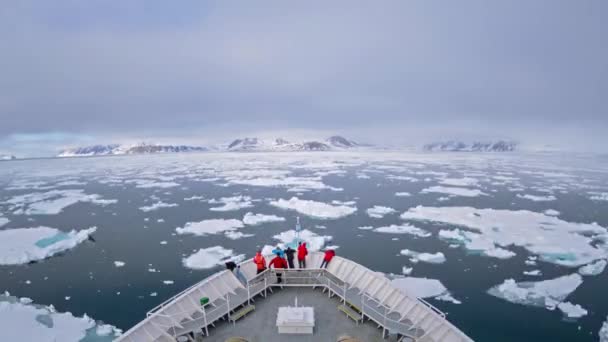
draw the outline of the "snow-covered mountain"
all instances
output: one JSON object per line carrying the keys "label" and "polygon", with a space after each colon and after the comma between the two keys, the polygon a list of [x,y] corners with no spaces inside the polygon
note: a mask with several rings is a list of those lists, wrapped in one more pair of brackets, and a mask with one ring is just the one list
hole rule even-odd
{"label": "snow-covered mountain", "polygon": [[97,145],[67,149],[60,152],[57,156],[62,157],[96,156],[103,155],[145,154],[156,153],[200,152],[207,151],[208,149],[204,147],[183,145],[164,145],[141,143],[140,144],[130,145],[108,144],[110,145]]}
{"label": "snow-covered mountain", "polygon": [[493,142],[477,142],[467,143],[460,141],[454,141],[436,142],[424,145],[423,148],[426,151],[462,152],[511,152],[516,150],[517,143],[509,141],[500,140]]}
{"label": "snow-covered mountain", "polygon": [[226,151],[237,151],[241,152],[248,151],[319,151],[342,150],[364,146],[340,136],[333,136],[326,139],[325,141],[313,140],[297,142],[291,142],[283,138],[269,139],[262,139],[254,137],[253,138],[249,137],[236,139],[227,145]]}

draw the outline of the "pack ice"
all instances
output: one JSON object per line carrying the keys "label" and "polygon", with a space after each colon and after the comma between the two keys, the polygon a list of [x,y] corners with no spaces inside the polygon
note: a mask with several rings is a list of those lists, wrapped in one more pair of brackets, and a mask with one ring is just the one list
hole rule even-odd
{"label": "pack ice", "polygon": [[347,216],[353,213],[357,210],[355,207],[344,205],[336,205],[336,206],[320,202],[309,200],[303,200],[293,196],[290,200],[281,199],[270,202],[270,205],[283,209],[294,210],[300,213],[314,218],[323,219],[336,219]]}

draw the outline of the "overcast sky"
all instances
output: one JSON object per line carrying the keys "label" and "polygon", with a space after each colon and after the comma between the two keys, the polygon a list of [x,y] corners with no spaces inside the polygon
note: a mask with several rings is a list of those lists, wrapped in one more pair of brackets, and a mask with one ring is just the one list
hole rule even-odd
{"label": "overcast sky", "polygon": [[554,144],[572,141],[584,148],[594,144],[608,147],[608,1],[587,1],[287,1],[54,1],[11,1],[0,7],[0,151],[32,155],[34,151],[78,144],[101,143],[135,140],[203,143],[269,131],[334,132],[373,142],[387,140],[411,143],[444,138],[470,139],[500,137],[538,144]]}

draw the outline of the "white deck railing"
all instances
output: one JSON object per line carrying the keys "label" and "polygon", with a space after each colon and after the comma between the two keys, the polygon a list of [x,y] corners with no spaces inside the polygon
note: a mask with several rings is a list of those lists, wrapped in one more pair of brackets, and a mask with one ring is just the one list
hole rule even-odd
{"label": "white deck railing", "polygon": [[[209,335],[208,327],[217,320],[226,316],[230,317],[231,311],[245,304],[249,304],[254,297],[261,293],[265,298],[272,287],[318,287],[327,292],[328,298],[335,294],[343,302],[360,308],[363,317],[373,321],[383,328],[382,337],[388,332],[401,334],[417,341],[452,341],[467,342],[472,340],[445,319],[445,314],[425,300],[417,298],[393,287],[388,279],[379,273],[372,271],[357,263],[341,257],[335,257],[326,269],[317,268],[268,270],[256,275],[255,264],[250,260],[239,263],[240,271],[247,281],[242,284],[233,273],[227,270],[216,273],[163,302],[148,312],[146,318],[119,337],[116,341],[140,342],[145,341],[174,341],[178,336],[196,331]],[[323,255],[319,252],[312,252],[307,258],[307,263],[311,266],[320,265]],[[209,304],[201,306],[199,300],[202,296],[210,298]],[[277,273],[281,273],[284,282],[277,284]]]}

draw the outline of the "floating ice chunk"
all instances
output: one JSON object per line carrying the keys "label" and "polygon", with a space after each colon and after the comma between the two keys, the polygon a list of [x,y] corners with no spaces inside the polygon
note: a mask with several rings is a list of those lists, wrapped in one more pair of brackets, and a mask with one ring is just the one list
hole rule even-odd
{"label": "floating ice chunk", "polygon": [[468,177],[463,177],[465,178],[447,178],[440,181],[440,184],[452,186],[465,186],[463,187],[471,186],[475,186],[479,183],[477,179]]}
{"label": "floating ice chunk", "polygon": [[5,225],[10,222],[9,219],[8,219],[4,217],[0,216],[0,227],[1,227]]}
{"label": "floating ice chunk", "polygon": [[10,205],[9,209],[16,215],[54,215],[59,213],[64,209],[79,202],[87,202],[104,206],[110,204],[116,203],[117,200],[103,200],[100,195],[94,194],[85,194],[83,190],[51,190],[51,191],[40,193],[32,193],[15,196],[5,202]]}
{"label": "floating ice chunk", "polygon": [[217,234],[222,233],[228,231],[233,231],[240,228],[244,227],[243,223],[239,220],[235,219],[210,219],[197,222],[188,222],[183,228],[177,227],[175,231],[179,234],[192,234],[200,236],[204,236],[210,234]]}
{"label": "floating ice chunk", "polygon": [[552,195],[542,196],[538,196],[527,194],[522,195],[520,194],[515,195],[519,198],[526,199],[538,202],[543,201],[552,201],[556,200],[556,197]]}
{"label": "floating ice chunk", "polygon": [[436,186],[432,186],[424,189],[420,193],[441,193],[450,195],[455,196],[472,197],[476,197],[482,195],[487,195],[487,194],[478,189],[472,189],[453,187]]}
{"label": "floating ice chunk", "polygon": [[232,240],[235,240],[243,238],[250,237],[254,236],[254,234],[247,234],[237,231],[226,231],[224,234],[226,237]]}
{"label": "floating ice chunk", "polygon": [[587,276],[593,276],[601,274],[604,270],[608,262],[605,260],[599,260],[597,261],[581,267],[578,269],[579,274]]}
{"label": "floating ice chunk", "polygon": [[[326,244],[332,240],[332,236],[321,236],[307,229],[305,229],[299,232],[299,239],[307,243],[307,247],[309,251],[318,251],[322,249]],[[289,230],[274,236],[273,238],[280,241],[284,244],[288,244],[292,242],[296,239],[296,230]]]}
{"label": "floating ice chunk", "polygon": [[161,241],[160,242],[161,245],[166,245],[167,243],[167,241],[163,241],[165,240]]}
{"label": "floating ice chunk", "polygon": [[590,199],[596,201],[608,201],[608,192],[590,192],[591,195]]}
{"label": "floating ice chunk", "polygon": [[407,176],[398,176],[390,175],[392,176],[388,176],[387,178],[395,180],[399,180],[411,182],[417,182],[420,180],[418,179],[413,177]]}
{"label": "floating ice chunk", "polygon": [[513,279],[507,279],[501,284],[495,286],[488,290],[488,293],[492,295],[514,303],[526,305],[545,307],[552,310],[571,293],[582,284],[582,277],[578,274],[572,274],[548,280],[533,282],[517,282]]}
{"label": "floating ice chunk", "polygon": [[599,342],[608,342],[608,316],[606,320],[603,324],[598,334],[599,336]]}
{"label": "floating ice chunk", "polygon": [[409,267],[409,268],[405,266],[403,266],[402,269],[402,274],[405,275],[410,275],[413,270],[413,267]]}
{"label": "floating ice chunk", "polygon": [[215,211],[233,211],[242,209],[252,207],[253,205],[251,201],[251,197],[247,196],[234,196],[232,197],[224,197],[217,200],[213,199],[208,202],[212,204],[217,203],[223,203],[223,205],[218,207],[213,207],[208,210]]}
{"label": "floating ice chunk", "polygon": [[409,224],[402,224],[400,225],[393,225],[380,227],[373,229],[376,232],[382,233],[403,234],[408,234],[420,237],[427,237],[431,236],[431,233],[423,229],[414,226]]}
{"label": "floating ice chunk", "polygon": [[562,302],[557,305],[557,308],[561,311],[569,318],[579,318],[585,316],[589,312],[580,306],[581,305],[576,304],[576,305],[569,302]]}
{"label": "floating ice chunk", "polygon": [[115,267],[120,268],[120,267],[124,267],[126,264],[125,262],[121,261],[114,261],[114,263]]}
{"label": "floating ice chunk", "polygon": [[257,225],[265,223],[276,222],[280,222],[285,221],[285,218],[273,215],[255,214],[251,213],[253,212],[247,212],[243,218],[243,223],[247,225]]}
{"label": "floating ice chunk", "polygon": [[501,259],[506,259],[517,255],[513,252],[496,246],[492,240],[484,237],[483,235],[458,229],[453,230],[440,230],[439,235],[440,238],[451,242],[455,242],[463,246],[472,253],[478,253],[485,256],[498,258]]}
{"label": "floating ice chunk", "polygon": [[167,188],[176,187],[181,185],[175,182],[160,182],[155,180],[145,179],[137,179],[135,180],[129,180],[124,182],[127,183],[135,183],[137,188]]}
{"label": "floating ice chunk", "polygon": [[372,226],[359,226],[358,229],[363,230],[371,230],[375,228]]}
{"label": "floating ice chunk", "polygon": [[532,253],[540,256],[542,260],[560,265],[572,267],[580,266],[596,260],[606,258],[608,251],[592,246],[593,239],[585,235],[596,234],[606,234],[608,230],[596,224],[576,223],[564,221],[559,218],[525,210],[518,210],[478,209],[470,207],[427,207],[420,206],[410,209],[401,215],[401,218],[408,220],[419,220],[439,222],[462,226],[479,231],[482,239],[503,247],[513,245],[523,247]]}
{"label": "floating ice chunk", "polygon": [[192,201],[199,200],[203,200],[206,198],[203,196],[199,196],[195,195],[187,198],[184,198],[185,201]]}
{"label": "floating ice chunk", "polygon": [[405,277],[401,278],[396,278],[390,281],[392,285],[407,294],[419,298],[429,298],[431,297],[439,300],[448,301],[457,304],[461,304],[461,302],[453,297],[444,285],[439,280],[435,279],[410,277]]}
{"label": "floating ice chunk", "polygon": [[163,282],[162,280],[163,284],[167,285],[171,285],[175,283],[174,282],[173,280],[163,280]]}
{"label": "floating ice chunk", "polygon": [[234,184],[255,186],[268,187],[285,187],[290,188],[293,190],[297,189],[302,191],[315,190],[324,190],[326,189],[334,191],[341,191],[342,189],[326,185],[322,181],[322,177],[296,177],[274,178],[261,177],[257,178],[236,179],[236,178],[229,179],[229,184]]}
{"label": "floating ice chunk", "polygon": [[101,342],[110,341],[116,336],[120,335],[121,331],[113,326],[99,324],[87,316],[77,317],[68,312],[59,314],[52,306],[44,306],[21,302],[6,293],[0,296],[0,321],[2,325],[0,336],[0,341],[26,341],[49,342],[59,341],[74,342],[83,340],[87,337]]}
{"label": "floating ice chunk", "polygon": [[411,193],[407,192],[397,192],[396,191],[395,196],[400,197],[407,197],[411,196]]}
{"label": "floating ice chunk", "polygon": [[407,249],[403,249],[400,253],[401,255],[410,256],[410,262],[416,263],[420,261],[428,263],[439,264],[445,262],[446,258],[442,252],[430,253],[421,253],[413,251]]}
{"label": "floating ice chunk", "polygon": [[185,267],[193,269],[209,269],[222,264],[228,261],[233,261],[238,262],[244,260],[244,254],[234,256],[233,250],[224,248],[220,246],[216,246],[212,247],[199,249],[199,251],[183,259],[182,262]]}
{"label": "floating ice chunk", "polygon": [[544,211],[544,214],[550,216],[559,216],[560,214],[560,212],[556,210],[552,209],[548,209]]}
{"label": "floating ice chunk", "polygon": [[160,209],[160,208],[164,208],[175,207],[178,205],[174,203],[165,203],[161,201],[159,201],[151,205],[147,206],[140,207],[139,209],[144,212],[148,212]]}
{"label": "floating ice chunk", "polygon": [[22,264],[47,258],[53,255],[73,248],[82,242],[88,239],[89,236],[95,232],[97,228],[93,227],[79,231],[73,230],[69,232],[63,232],[54,228],[44,227],[38,227],[36,228],[24,228],[0,230],[0,265],[9,265]]}
{"label": "floating ice chunk", "polygon": [[523,271],[524,276],[525,275],[534,276],[541,276],[542,274],[540,270],[534,270],[530,271]]}
{"label": "floating ice chunk", "polygon": [[325,219],[335,219],[347,216],[353,213],[357,210],[355,207],[341,205],[335,206],[321,202],[309,200],[302,200],[296,197],[292,197],[290,200],[281,199],[269,202],[271,205],[283,209],[294,210],[300,213],[314,218]]}
{"label": "floating ice chunk", "polygon": [[395,209],[388,207],[375,205],[374,207],[370,208],[368,208],[366,212],[370,217],[375,218],[381,218],[388,214],[395,213],[396,211]]}

